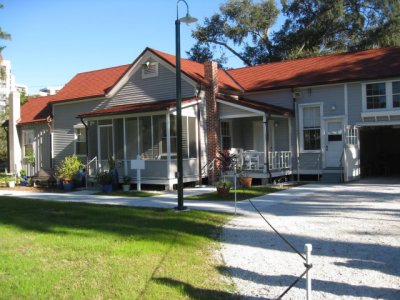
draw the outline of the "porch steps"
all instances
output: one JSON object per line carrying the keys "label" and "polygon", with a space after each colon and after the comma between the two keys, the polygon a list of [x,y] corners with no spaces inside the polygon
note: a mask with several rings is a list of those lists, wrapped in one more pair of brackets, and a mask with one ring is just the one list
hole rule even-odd
{"label": "porch steps", "polygon": [[328,168],[324,168],[322,172],[322,176],[320,182],[323,183],[327,184],[334,183],[339,183],[343,182],[343,168],[339,167],[326,167]]}

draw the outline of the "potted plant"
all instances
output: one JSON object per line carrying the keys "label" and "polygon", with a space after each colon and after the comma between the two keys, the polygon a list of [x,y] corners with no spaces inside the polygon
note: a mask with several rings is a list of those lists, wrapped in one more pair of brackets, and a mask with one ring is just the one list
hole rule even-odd
{"label": "potted plant", "polygon": [[242,169],[237,169],[237,171],[239,175],[239,180],[244,188],[251,188],[252,186],[252,177],[249,177],[247,171],[243,171]]}
{"label": "potted plant", "polygon": [[20,172],[21,180],[20,182],[21,186],[27,186],[27,171],[24,169],[23,168]]}
{"label": "potted plant", "polygon": [[123,192],[128,192],[130,188],[130,184],[132,179],[130,176],[124,176],[123,178],[123,182],[122,189],[123,187]]}
{"label": "potted plant", "polygon": [[13,188],[15,188],[15,183],[16,181],[14,176],[10,176],[8,177],[7,178],[7,183],[8,187]]}
{"label": "potted plant", "polygon": [[112,187],[113,179],[114,181],[113,175],[106,171],[104,171],[97,174],[96,179],[99,184],[102,185],[102,192],[109,193],[107,192],[112,192]]}
{"label": "potted plant", "polygon": [[60,180],[62,180],[64,190],[69,191],[73,190],[73,179],[74,179],[76,175],[84,165],[76,155],[71,155],[73,156],[68,156],[63,159],[57,168],[57,169],[56,173]]}
{"label": "potted plant", "polygon": [[219,180],[216,184],[217,192],[220,196],[224,197],[228,195],[231,187],[231,183],[225,179],[221,180]]}

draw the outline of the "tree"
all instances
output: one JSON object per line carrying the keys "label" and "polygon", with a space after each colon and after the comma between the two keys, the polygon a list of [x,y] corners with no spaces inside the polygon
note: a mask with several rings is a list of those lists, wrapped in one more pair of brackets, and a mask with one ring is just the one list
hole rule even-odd
{"label": "tree", "polygon": [[400,0],[338,0],[334,1],[326,0],[305,0],[301,1],[295,0],[290,1],[284,0],[282,4],[282,12],[286,19],[282,27],[274,36],[275,49],[278,55],[285,59],[319,55],[317,54],[362,50],[370,48],[396,45],[400,45]]}
{"label": "tree", "polygon": [[[6,159],[7,157],[7,149],[6,134],[5,130],[1,126],[8,116],[8,112],[7,111],[5,112],[1,112],[0,115],[0,161]],[[11,35],[3,31],[1,27],[0,28],[0,39],[5,40],[9,40],[11,39]],[[5,73],[3,69],[4,68],[0,68],[0,80],[5,80]],[[2,51],[5,47],[6,46],[0,45],[0,65],[2,61],[2,54],[1,56]],[[1,10],[4,6],[0,3],[0,8]]]}
{"label": "tree", "polygon": [[[10,40],[11,39],[11,35],[3,31],[1,27],[0,28],[0,39],[6,40]],[[5,74],[4,70],[1,67],[0,69],[0,80],[4,80]],[[2,50],[6,47],[2,45],[0,45],[0,65],[3,59],[2,56]],[[3,4],[0,3],[0,9],[2,9],[3,8]]]}
{"label": "tree", "polygon": [[220,12],[215,14],[210,18],[205,18],[203,26],[198,26],[192,35],[197,41],[196,45],[188,52],[189,58],[201,62],[215,58],[212,53],[222,49],[223,53],[228,51],[242,60],[245,65],[252,65],[302,57],[331,53],[360,50],[377,47],[400,45],[400,0],[281,0],[284,23],[276,32],[269,32],[279,13],[273,0],[261,0],[257,2],[250,0],[229,0],[220,6]]}
{"label": "tree", "polygon": [[[276,6],[274,0],[265,0],[255,3],[251,0],[228,0],[227,3],[220,6],[220,13],[216,13],[210,18],[205,18],[204,22],[204,26],[198,26],[192,35],[197,40],[197,44],[187,53],[190,58],[196,61],[202,62],[206,59],[214,58],[210,49],[216,50],[216,47],[220,47],[223,51],[228,51],[242,60],[247,65],[252,65],[263,62],[273,56],[272,47],[273,46],[269,37],[269,29],[276,21],[279,11]],[[227,59],[223,56],[218,59],[223,62]],[[237,51],[236,47],[243,47]],[[255,52],[259,54],[254,56]]]}

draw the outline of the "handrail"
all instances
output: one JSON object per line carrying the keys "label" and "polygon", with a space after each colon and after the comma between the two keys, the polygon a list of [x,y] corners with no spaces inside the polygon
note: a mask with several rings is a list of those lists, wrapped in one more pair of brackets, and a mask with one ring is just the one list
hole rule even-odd
{"label": "handrail", "polygon": [[202,167],[201,172],[202,175],[206,175],[206,173],[205,169],[207,168],[207,170],[214,170],[214,169],[216,158],[214,158],[210,163],[206,164]]}

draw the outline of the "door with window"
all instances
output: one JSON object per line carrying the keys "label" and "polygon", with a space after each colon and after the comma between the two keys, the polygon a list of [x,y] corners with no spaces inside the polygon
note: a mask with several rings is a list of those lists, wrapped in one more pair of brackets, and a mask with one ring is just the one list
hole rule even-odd
{"label": "door with window", "polygon": [[326,136],[325,153],[325,157],[326,167],[338,167],[341,165],[341,161],[343,150],[343,125],[342,120],[327,120],[326,123]]}

